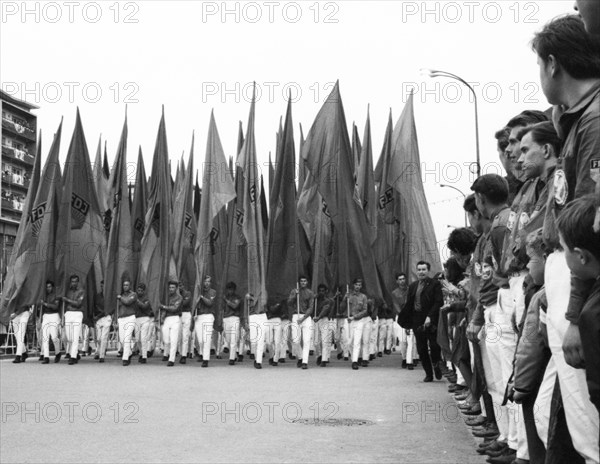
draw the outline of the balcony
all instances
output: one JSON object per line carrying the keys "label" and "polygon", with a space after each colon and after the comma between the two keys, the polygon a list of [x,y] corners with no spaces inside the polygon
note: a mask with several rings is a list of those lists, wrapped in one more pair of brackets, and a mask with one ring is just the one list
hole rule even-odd
{"label": "balcony", "polygon": [[2,210],[6,210],[16,212],[18,213],[22,213],[23,209],[24,202],[16,199],[8,199],[2,198],[1,204],[2,206]]}
{"label": "balcony", "polygon": [[22,150],[11,147],[2,144],[2,154],[12,160],[17,161],[29,167],[34,164],[35,158],[29,154],[26,150]]}
{"label": "balcony", "polygon": [[35,130],[29,127],[25,122],[21,123],[2,118],[2,127],[6,129],[10,132],[31,141],[35,141],[36,139]]}
{"label": "balcony", "polygon": [[8,184],[13,187],[18,187],[22,189],[28,189],[30,184],[30,180],[21,175],[17,175],[13,173],[9,174],[2,174],[2,181]]}

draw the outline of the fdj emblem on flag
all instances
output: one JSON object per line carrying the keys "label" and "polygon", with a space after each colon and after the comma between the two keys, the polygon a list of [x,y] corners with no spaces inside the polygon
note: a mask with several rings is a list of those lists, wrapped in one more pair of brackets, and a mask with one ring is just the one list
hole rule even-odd
{"label": "fdj emblem on flag", "polygon": [[327,204],[323,198],[322,201],[322,212],[328,217],[330,217],[330,215]]}
{"label": "fdj emblem on flag", "polygon": [[157,203],[154,210],[153,216],[151,222],[151,226],[157,236],[160,236],[160,203]]}
{"label": "fdj emblem on flag", "polygon": [[196,235],[192,233],[192,228],[191,226],[192,216],[188,213],[185,214],[184,225],[185,227],[184,232],[185,236],[190,244],[192,244],[195,236]]}
{"label": "fdj emblem on flag", "polygon": [[79,196],[75,193],[72,193],[71,209],[72,213],[72,229],[80,229],[83,225],[90,207],[89,203],[83,198]]}
{"label": "fdj emblem on flag", "polygon": [[213,227],[209,235],[210,243],[211,254],[214,255],[216,254],[216,249],[215,244],[220,234],[219,230],[218,229]]}
{"label": "fdj emblem on flag", "polygon": [[379,207],[380,209],[384,209],[388,203],[392,202],[393,200],[393,191],[392,187],[389,187],[383,194],[379,196]]}
{"label": "fdj emblem on flag", "polygon": [[243,211],[236,209],[236,221],[239,226],[243,225],[244,215]]}
{"label": "fdj emblem on flag", "polygon": [[42,220],[46,210],[46,204],[48,203],[44,202],[33,208],[29,216],[29,220],[32,225],[32,237],[38,237],[43,222]]}
{"label": "fdj emblem on flag", "polygon": [[138,217],[135,221],[134,228],[139,234],[143,236],[145,227],[144,222],[144,221],[139,218]]}
{"label": "fdj emblem on flag", "polygon": [[256,185],[254,184],[250,187],[249,191],[250,195],[251,203],[255,203],[256,201]]}

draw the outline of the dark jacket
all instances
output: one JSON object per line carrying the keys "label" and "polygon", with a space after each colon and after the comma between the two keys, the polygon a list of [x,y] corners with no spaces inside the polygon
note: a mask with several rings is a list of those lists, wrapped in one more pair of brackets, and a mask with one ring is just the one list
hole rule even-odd
{"label": "dark jacket", "polygon": [[426,317],[430,318],[433,327],[438,323],[440,309],[443,304],[443,297],[442,288],[440,282],[428,277],[424,280],[424,287],[421,293],[421,311],[415,311],[415,299],[419,281],[411,283],[408,290],[407,302],[402,312],[410,320],[410,324],[403,324],[404,328],[409,325],[415,330],[424,324]]}

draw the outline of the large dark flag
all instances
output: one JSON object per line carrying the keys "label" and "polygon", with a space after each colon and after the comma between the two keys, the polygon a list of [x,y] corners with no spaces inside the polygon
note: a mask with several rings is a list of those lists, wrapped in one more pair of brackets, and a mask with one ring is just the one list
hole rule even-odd
{"label": "large dark flag", "polygon": [[167,302],[168,283],[169,279],[176,279],[174,261],[172,257],[172,238],[170,229],[171,213],[171,181],[169,169],[167,139],[164,114],[163,108],[157,136],[153,159],[149,192],[148,207],[145,218],[145,228],[141,246],[140,264],[138,282],[146,283],[148,291],[147,295],[153,308],[158,308],[159,304]]}
{"label": "large dark flag", "polygon": [[[361,206],[362,206],[369,229],[369,243],[373,244],[377,236],[377,196],[374,179],[370,119],[369,113],[365,125],[362,149],[359,158],[356,182],[356,192]],[[358,146],[361,143],[357,140]]]}
{"label": "large dark flag", "polygon": [[195,297],[197,301],[201,293],[202,279],[207,275],[212,276],[216,284],[223,288],[224,253],[227,243],[227,232],[224,227],[226,223],[224,220],[225,208],[236,196],[235,189],[221,142],[213,112],[211,114],[204,162],[202,168],[202,200],[200,204],[200,214],[198,224],[198,235],[195,252],[197,269],[196,268]]}
{"label": "large dark flag", "polygon": [[133,282],[137,284],[138,280],[139,264],[140,260],[141,244],[144,235],[145,227],[145,217],[147,209],[148,194],[148,190],[146,174],[141,147],[139,147],[136,169],[136,177],[133,200],[131,211],[132,243],[133,268],[131,277]]}
{"label": "large dark flag", "polygon": [[304,273],[298,242],[298,220],[296,206],[295,162],[296,158],[295,151],[291,105],[291,99],[288,103],[284,126],[281,137],[280,148],[277,153],[272,189],[271,211],[268,231],[267,250],[267,292],[271,301],[278,302],[287,297],[291,289],[295,287],[300,273]]}
{"label": "large dark flag", "polygon": [[369,230],[362,207],[356,200],[354,193],[354,186],[351,148],[338,82],[335,87],[319,112],[307,136],[302,153],[308,169],[314,178],[323,201],[323,207],[332,220],[334,231],[335,261],[334,278],[337,283],[349,283],[356,277],[363,277],[368,294],[374,297],[381,297],[381,290],[369,241]]}
{"label": "large dark flag", "polygon": [[[112,219],[110,223],[107,249],[105,261],[104,292],[105,302],[115,302],[122,289],[122,282],[125,278],[133,280],[137,262],[134,254],[132,221],[128,197],[127,168],[127,142],[128,130],[126,117],[123,127],[116,156],[108,183],[109,189],[109,203]],[[111,304],[107,304],[106,309],[107,314],[111,314],[115,307]],[[133,287],[136,281],[131,281]]]}
{"label": "large dark flag", "polygon": [[[17,307],[26,304],[31,289],[24,288],[24,284],[27,279],[31,258],[36,259],[35,255],[26,256],[35,253],[37,238],[34,234],[31,214],[40,182],[41,158],[41,133],[40,131],[32,176],[29,184],[17,233],[8,265],[6,279],[4,283],[2,297],[2,305],[0,311],[0,322],[5,325],[9,324],[11,315]],[[36,300],[32,300],[29,304],[33,304]],[[37,286],[42,287],[38,281]],[[60,125],[59,133],[60,138]]]}
{"label": "large dark flag", "polygon": [[404,269],[416,278],[416,263],[421,260],[430,261],[433,273],[442,270],[441,262],[434,230],[423,186],[417,135],[414,117],[413,100],[412,92],[394,129],[392,140],[392,158],[390,168],[387,175],[388,184],[401,194],[401,217],[407,219],[400,222],[404,238],[402,254],[402,260]]}
{"label": "large dark flag", "polygon": [[[88,150],[79,111],[77,110],[76,121],[65,164],[63,188],[60,204],[56,241],[57,295],[65,295],[68,288],[70,275],[75,274],[79,276],[81,284],[84,285],[93,266],[102,265],[101,260],[105,254],[106,236],[101,211],[93,181],[93,177]],[[84,321],[89,320],[89,306],[84,312]],[[95,288],[85,288],[88,293],[95,293]]]}
{"label": "large dark flag", "polygon": [[248,292],[254,296],[256,303],[261,308],[265,307],[267,300],[265,283],[266,279],[264,241],[264,233],[261,202],[260,181],[256,153],[254,129],[255,107],[255,95],[253,90],[253,95],[245,140],[236,162],[242,169],[242,183],[241,196],[237,205],[237,213],[242,225],[242,230],[247,243],[247,252]]}
{"label": "large dark flag", "polygon": [[193,209],[193,201],[194,187],[193,178],[194,134],[192,139],[187,168],[181,166],[181,178],[182,186],[179,190],[173,208],[173,222],[175,226],[174,232],[173,253],[177,269],[177,274],[180,280],[185,283],[186,288],[192,291],[196,281],[196,263],[194,257],[197,233],[197,224]]}

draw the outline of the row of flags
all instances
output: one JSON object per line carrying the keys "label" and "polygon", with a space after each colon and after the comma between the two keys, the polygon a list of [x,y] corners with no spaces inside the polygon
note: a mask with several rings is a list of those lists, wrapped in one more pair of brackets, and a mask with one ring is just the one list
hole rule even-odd
{"label": "row of flags", "polygon": [[[62,174],[58,161],[62,128],[61,121],[42,171],[40,165],[41,143],[7,275],[0,314],[0,322],[6,324],[17,309],[37,303],[43,297],[45,279],[55,280],[58,295],[65,295],[71,274],[77,274],[86,288],[88,318],[102,279],[107,313],[114,312],[123,279],[145,283],[153,309],[167,300],[168,280],[182,280],[193,293],[197,305],[204,276],[211,275],[220,302],[227,281],[236,282],[239,295],[249,293],[260,307],[285,300],[301,275],[308,275],[314,288],[322,282],[333,288],[363,277],[367,294],[390,303],[396,272],[414,272],[418,260],[427,259],[436,271],[442,268],[421,178],[412,94],[394,128],[390,111],[382,152],[374,169],[369,115],[361,141],[355,125],[350,140],[338,82],[315,118],[305,138],[300,125],[298,185],[295,181],[296,154],[291,101],[276,136],[275,165],[270,161],[268,193],[259,174],[254,130],[255,100],[253,95],[245,136],[240,123],[235,164],[225,156],[214,117],[211,113],[202,172],[202,190],[200,195],[197,175],[194,183],[194,138],[193,134],[187,163],[178,163],[175,183],[171,179],[164,110],[159,124],[149,181],[139,149],[134,193],[131,198],[127,181],[127,115],[110,175],[105,150],[102,164],[100,142],[93,171],[79,112]],[[217,311],[217,328],[223,322]]]}

